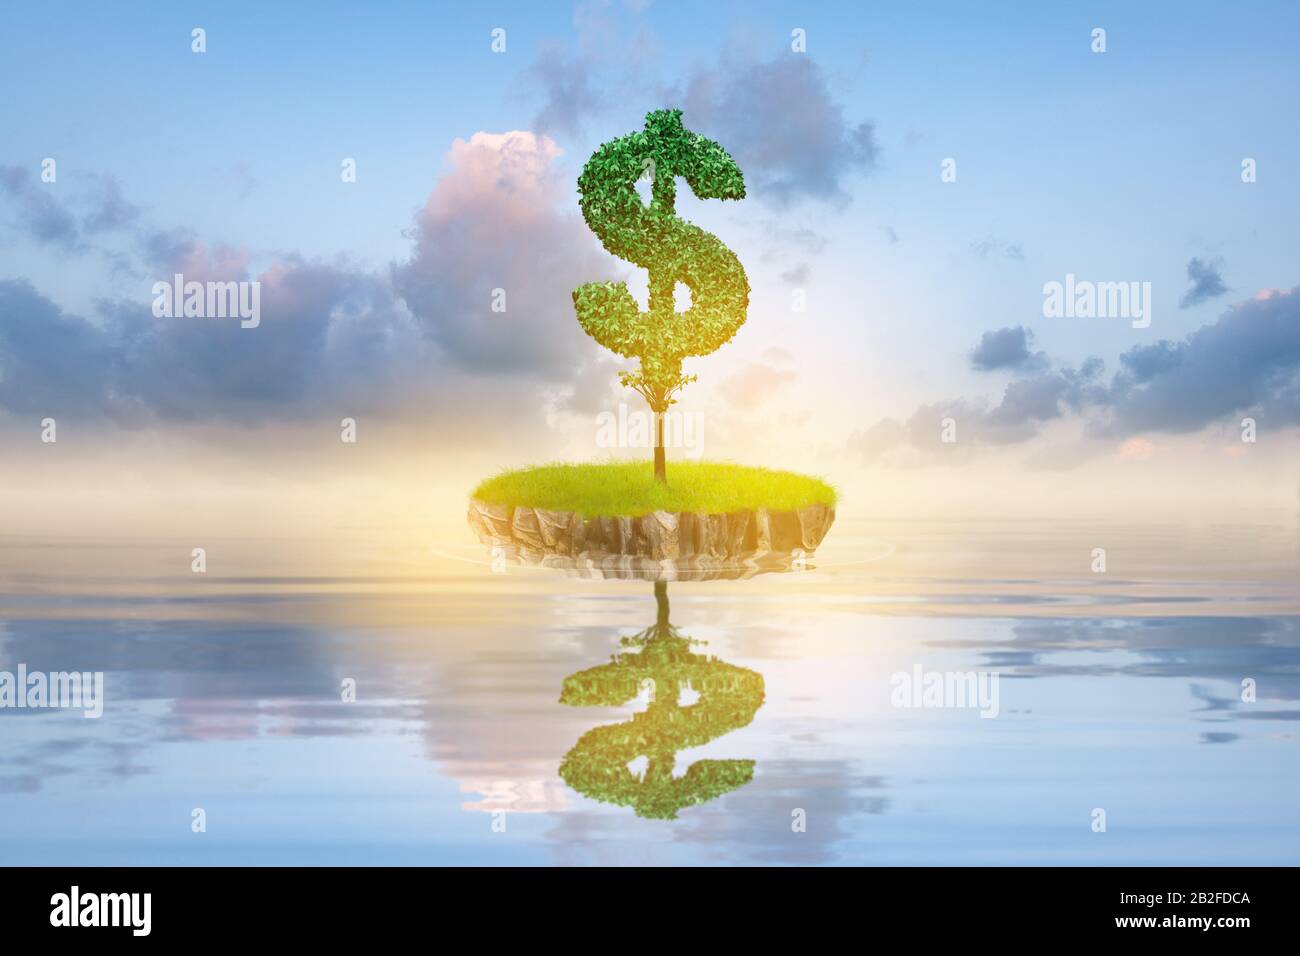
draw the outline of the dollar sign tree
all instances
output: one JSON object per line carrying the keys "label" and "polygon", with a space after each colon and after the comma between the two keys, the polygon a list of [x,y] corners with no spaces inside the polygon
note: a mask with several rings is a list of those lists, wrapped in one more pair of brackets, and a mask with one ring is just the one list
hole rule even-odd
{"label": "dollar sign tree", "polygon": [[[665,483],[664,415],[683,386],[697,379],[681,372],[684,358],[710,354],[731,339],[745,320],[750,290],[744,270],[736,255],[716,237],[675,215],[676,177],[682,177],[699,199],[742,199],[745,195],[743,173],[722,146],[683,127],[680,110],[658,110],[647,114],[645,129],[601,145],[587,162],[578,181],[583,218],[608,251],[649,271],[649,310],[642,312],[623,282],[597,282],[580,286],[573,294],[578,321],[597,342],[624,357],[640,359],[639,370],[620,373],[620,382],[642,394],[655,416],[654,476]],[[674,291],[680,281],[691,290],[692,306],[683,313],[675,310]],[[652,180],[652,200],[647,207],[634,185],[645,175]]]}

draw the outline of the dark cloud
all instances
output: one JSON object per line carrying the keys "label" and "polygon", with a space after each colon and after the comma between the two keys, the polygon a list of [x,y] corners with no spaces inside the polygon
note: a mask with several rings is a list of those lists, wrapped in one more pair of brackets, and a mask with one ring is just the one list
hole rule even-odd
{"label": "dark cloud", "polygon": [[1014,381],[1008,384],[1001,402],[989,415],[989,421],[994,424],[1015,427],[1049,420],[1062,416],[1062,400],[1070,400],[1072,404],[1077,404],[1077,383],[1072,374],[1047,372],[1043,374]]}
{"label": "dark cloud", "polygon": [[[888,418],[853,436],[849,445],[868,461],[878,459],[902,445],[921,452],[967,455],[972,447],[982,445],[1006,445],[1025,441],[1037,435],[1043,423],[1061,418],[1069,411],[1079,411],[1094,402],[1104,388],[1100,381],[1103,363],[1094,357],[1079,367],[1047,371],[1014,380],[1007,385],[999,402],[961,398],[922,405],[903,423]],[[943,442],[945,419],[952,419],[956,432],[956,446]]]}
{"label": "dark cloud", "polygon": [[116,179],[103,176],[96,194],[91,198],[89,212],[83,217],[82,228],[87,235],[117,230],[133,226],[140,217],[141,210],[124,199],[120,185]]}
{"label": "dark cloud", "polygon": [[590,62],[580,57],[567,57],[562,46],[551,43],[542,45],[537,60],[525,70],[523,82],[541,97],[543,105],[533,119],[532,128],[539,132],[577,137],[590,115],[602,109],[603,100],[593,87]]}
{"label": "dark cloud", "polygon": [[140,253],[146,265],[165,273],[171,270],[187,256],[197,243],[196,237],[192,231],[183,228],[145,231],[139,238]]}
{"label": "dark cloud", "polygon": [[1131,380],[1138,383],[1146,382],[1177,367],[1182,360],[1183,345],[1166,340],[1162,340],[1150,346],[1134,347],[1120,356],[1121,365],[1126,369]]}
{"label": "dark cloud", "polygon": [[941,446],[944,419],[951,419],[955,424],[957,439],[963,446],[971,444],[1002,445],[1024,441],[1034,436],[1043,422],[1061,417],[1063,400],[1071,395],[1071,382],[1060,373],[1046,373],[1008,383],[1000,402],[993,404],[977,400],[961,399],[924,405],[916,410],[906,424],[907,438],[914,448],[937,451]]}
{"label": "dark cloud", "polygon": [[[37,243],[55,246],[67,252],[84,250],[85,237],[132,227],[140,215],[140,209],[123,199],[119,183],[113,177],[98,177],[87,192],[83,192],[73,203],[65,203],[56,198],[60,185],[42,183],[35,174],[19,166],[0,166],[0,194],[9,224]],[[72,210],[78,207],[85,209],[80,215]]]}
{"label": "dark cloud", "polygon": [[1031,353],[1033,333],[1022,325],[984,332],[978,346],[969,353],[972,368],[983,371],[1006,369],[1022,370],[1045,367],[1047,360],[1044,352]]}
{"label": "dark cloud", "polygon": [[[246,420],[316,414],[325,405],[338,404],[359,410],[377,405],[372,392],[376,386],[397,391],[410,382],[410,368],[402,375],[402,350],[417,350],[419,339],[388,284],[373,274],[293,256],[284,258],[260,275],[262,323],[255,329],[243,329],[238,322],[204,319],[157,319],[135,303],[119,303],[110,308],[126,331],[131,353],[130,376],[123,389],[161,418],[180,420],[219,418]],[[254,278],[222,269],[222,279]],[[401,339],[401,349],[392,349],[393,339]]]}
{"label": "dark cloud", "polygon": [[803,198],[844,204],[849,200],[848,177],[876,168],[879,150],[873,122],[847,120],[841,103],[833,96],[825,72],[806,55],[780,55],[766,62],[729,54],[718,66],[695,69],[680,82],[661,85],[652,79],[647,69],[656,43],[643,27],[630,34],[606,13],[588,9],[577,15],[578,41],[575,49],[554,41],[540,43],[537,57],[518,77],[523,95],[541,102],[532,124],[535,131],[572,138],[581,134],[595,115],[613,111],[628,103],[642,102],[683,109],[685,126],[722,144],[745,171],[748,195],[782,206]]}
{"label": "dark cloud", "polygon": [[1188,262],[1187,275],[1192,284],[1190,289],[1180,298],[1179,307],[1185,309],[1199,304],[1224,294],[1228,291],[1219,271],[1222,265],[1222,259],[1206,261],[1194,257]]}
{"label": "dark cloud", "polygon": [[[1272,290],[1229,308],[1216,322],[1202,326],[1179,341],[1162,340],[1126,351],[1109,382],[1102,381],[1103,362],[1090,357],[1081,366],[1047,370],[1011,381],[998,404],[960,398],[923,405],[903,424],[889,418],[854,436],[851,444],[866,460],[874,460],[901,446],[940,451],[941,419],[954,418],[962,445],[1005,444],[1035,438],[1043,423],[1072,413],[1082,418],[1093,437],[1124,438],[1149,432],[1187,433],[1249,413],[1275,427],[1300,426],[1300,289]],[[1005,329],[986,334],[972,356],[990,362],[1004,355],[1013,360],[1029,351],[1018,347],[1018,338]]]}
{"label": "dark cloud", "polygon": [[0,280],[0,408],[19,414],[56,416],[62,413],[97,413],[113,394],[113,387],[126,357],[121,342],[110,329],[100,328],[77,316],[67,314],[23,280]]}
{"label": "dark cloud", "polygon": [[635,3],[624,3],[621,9],[606,2],[580,3],[573,11],[572,44],[555,40],[541,40],[535,60],[521,73],[516,87],[525,99],[542,103],[530,126],[535,132],[576,138],[595,116],[628,103],[643,103],[653,98],[647,68],[657,56],[655,36],[643,22]]}
{"label": "dark cloud", "polygon": [[[64,312],[24,281],[0,281],[0,407],[16,413],[39,415],[77,414],[131,425],[150,420],[220,420],[247,423],[319,414],[322,405],[337,404],[360,411],[390,404],[421,375],[416,361],[421,340],[386,284],[372,275],[320,263],[287,258],[260,276],[262,321],[257,329],[242,329],[237,319],[154,318],[150,302],[124,300],[100,303],[94,321]],[[240,281],[249,277],[236,271],[212,274],[222,280]]]}
{"label": "dark cloud", "polygon": [[848,201],[847,180],[853,174],[874,169],[879,154],[873,123],[846,121],[842,106],[833,98],[822,70],[806,56],[781,55],[767,62],[732,61],[691,74],[683,86],[667,93],[670,102],[683,109],[687,127],[722,144],[744,169],[749,195],[783,205],[802,198],[844,203]]}
{"label": "dark cloud", "polygon": [[[25,281],[0,282],[0,411],[107,419],[128,427],[159,421],[256,423],[319,417],[322,409],[398,415],[468,385],[477,396],[463,420],[522,406],[537,409],[544,391],[562,395],[585,359],[597,353],[573,318],[571,291],[584,282],[610,279],[615,266],[577,215],[560,212],[563,189],[551,166],[559,151],[552,141],[531,133],[480,134],[454,145],[443,173],[416,218],[411,257],[380,272],[346,259],[307,259],[293,252],[258,256],[241,247],[200,242],[190,230],[134,226],[137,212],[109,179],[88,207],[87,230],[129,228],[135,240],[118,254],[114,268],[139,279],[143,290],[182,274],[186,282],[258,282],[261,324],[245,329],[237,318],[154,317],[152,296],[97,301],[87,315],[66,312]],[[43,239],[76,245],[82,232],[72,214],[57,230],[46,228]],[[23,171],[4,170],[5,188],[21,198],[32,191]],[[504,289],[506,312],[492,312],[494,289]],[[591,403],[586,390],[569,401]]]}
{"label": "dark cloud", "polygon": [[80,241],[76,218],[54,196],[55,184],[41,184],[34,175],[24,168],[16,166],[2,166],[0,170],[0,196],[6,200],[4,205],[10,224],[38,243],[57,246],[67,251],[74,249]]}
{"label": "dark cloud", "polygon": [[1275,291],[1240,303],[1226,311],[1216,322],[1202,326],[1178,342],[1163,340],[1148,346],[1136,346],[1121,356],[1121,367],[1106,396],[1106,416],[1101,429],[1107,433],[1130,434],[1143,431],[1189,432],[1240,412],[1255,411],[1276,425],[1300,424],[1300,286],[1288,292]]}

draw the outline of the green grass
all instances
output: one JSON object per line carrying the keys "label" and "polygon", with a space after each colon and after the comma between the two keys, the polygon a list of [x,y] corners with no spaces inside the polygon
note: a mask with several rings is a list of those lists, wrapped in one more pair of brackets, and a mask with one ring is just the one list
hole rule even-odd
{"label": "green grass", "polygon": [[622,515],[635,516],[657,510],[720,513],[755,509],[790,510],[817,503],[833,506],[837,496],[835,488],[818,478],[784,471],[719,462],[668,461],[666,487],[653,480],[653,464],[645,459],[585,464],[558,463],[506,471],[481,483],[472,493],[475,498],[490,503],[577,512],[585,517]]}

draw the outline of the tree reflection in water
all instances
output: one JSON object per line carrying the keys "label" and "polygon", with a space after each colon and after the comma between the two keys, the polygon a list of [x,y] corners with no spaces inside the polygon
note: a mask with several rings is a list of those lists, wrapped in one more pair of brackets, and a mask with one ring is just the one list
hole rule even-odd
{"label": "tree reflection in water", "polygon": [[[615,654],[611,663],[584,670],[565,678],[560,703],[572,706],[620,706],[636,698],[644,686],[650,689],[649,707],[626,722],[596,728],[583,735],[563,759],[558,772],[567,785],[595,800],[632,807],[639,817],[674,820],[681,808],[710,801],[751,781],[754,760],[696,760],[682,776],[673,776],[677,751],[702,745],[750,723],[764,700],[764,681],[760,674],[690,650],[698,642],[680,633],[670,624],[666,581],[654,585],[658,611],[656,624],[619,642],[626,648],[637,648]],[[685,688],[699,695],[694,702],[683,704],[680,699]],[[628,765],[645,757],[643,775]]]}

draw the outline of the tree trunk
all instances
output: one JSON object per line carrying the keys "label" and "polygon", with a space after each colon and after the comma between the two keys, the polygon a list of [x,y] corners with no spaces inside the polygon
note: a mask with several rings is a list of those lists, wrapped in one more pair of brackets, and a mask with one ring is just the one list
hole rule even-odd
{"label": "tree trunk", "polygon": [[656,626],[660,631],[664,631],[670,626],[669,615],[669,604],[667,588],[667,581],[657,579],[654,583],[654,591],[657,607],[657,622]]}
{"label": "tree trunk", "polygon": [[662,412],[655,412],[656,430],[656,440],[654,452],[654,476],[657,481],[667,485],[666,474],[666,460],[664,444],[664,417]]}

